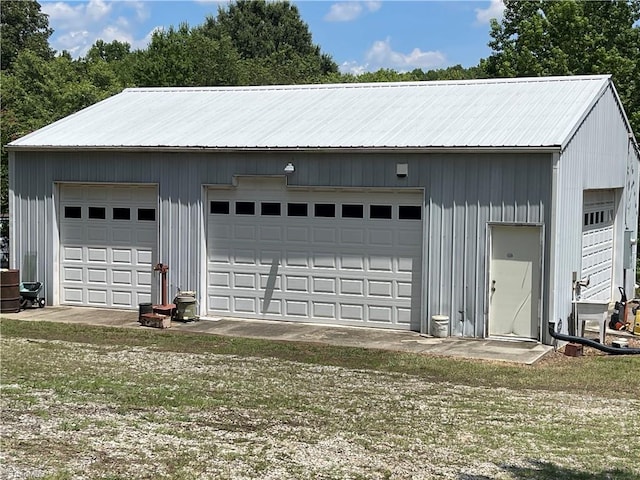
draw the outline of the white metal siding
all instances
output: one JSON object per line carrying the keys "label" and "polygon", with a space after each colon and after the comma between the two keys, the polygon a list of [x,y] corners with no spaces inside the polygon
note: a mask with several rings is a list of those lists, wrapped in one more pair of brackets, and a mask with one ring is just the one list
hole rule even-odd
{"label": "white metal siding", "polygon": [[[622,285],[623,276],[621,251],[623,232],[626,222],[629,229],[636,231],[636,219],[624,218],[624,212],[636,209],[638,195],[637,186],[638,158],[627,132],[624,119],[611,87],[603,93],[560,156],[558,167],[558,182],[555,188],[557,195],[556,226],[555,238],[551,240],[554,244],[555,252],[552,271],[554,300],[549,316],[554,322],[564,318],[564,326],[571,311],[572,285],[572,273],[581,274],[582,254],[583,194],[584,190],[607,189],[615,190],[617,199],[625,199],[616,207],[614,224],[613,281],[616,285]],[[628,274],[626,288],[629,293],[633,291],[634,274]],[[625,196],[620,193],[626,186],[627,190]]]}

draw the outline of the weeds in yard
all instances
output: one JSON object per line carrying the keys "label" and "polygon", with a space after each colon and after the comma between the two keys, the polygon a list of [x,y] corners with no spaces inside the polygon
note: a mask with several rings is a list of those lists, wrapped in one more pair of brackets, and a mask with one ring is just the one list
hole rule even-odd
{"label": "weeds in yard", "polygon": [[[638,362],[623,358],[559,359],[531,367],[447,359],[369,350],[167,333],[1,320],[2,374],[0,457],[3,478],[176,479],[288,479],[311,478],[334,479],[539,479],[544,480],[613,478],[625,480],[640,477],[640,466],[634,461],[640,448],[638,410]],[[593,386],[587,390],[576,387],[583,382]],[[611,452],[606,446],[624,444]]]}

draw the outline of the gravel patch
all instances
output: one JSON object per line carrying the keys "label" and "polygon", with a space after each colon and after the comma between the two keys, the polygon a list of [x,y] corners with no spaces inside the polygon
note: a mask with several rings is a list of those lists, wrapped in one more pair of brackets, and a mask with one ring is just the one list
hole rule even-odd
{"label": "gravel patch", "polygon": [[[303,364],[273,359],[214,355],[158,352],[145,348],[102,347],[71,343],[2,338],[3,371],[0,436],[0,479],[46,478],[217,479],[476,479],[573,478],[585,473],[622,478],[640,477],[640,467],[633,461],[640,449],[638,416],[619,413],[640,411],[640,400],[615,400],[568,393],[492,388],[430,382],[408,375]],[[38,367],[21,374],[18,362],[35,362]]]}

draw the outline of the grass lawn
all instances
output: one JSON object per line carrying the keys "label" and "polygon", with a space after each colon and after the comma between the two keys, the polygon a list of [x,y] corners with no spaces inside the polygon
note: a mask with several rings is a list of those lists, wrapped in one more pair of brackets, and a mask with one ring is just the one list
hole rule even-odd
{"label": "grass lawn", "polygon": [[572,359],[555,353],[533,367],[373,350],[188,334],[146,329],[124,329],[1,319],[0,324],[1,359],[0,478],[93,479],[446,479],[469,480],[506,479],[640,479],[640,357],[595,355]]}

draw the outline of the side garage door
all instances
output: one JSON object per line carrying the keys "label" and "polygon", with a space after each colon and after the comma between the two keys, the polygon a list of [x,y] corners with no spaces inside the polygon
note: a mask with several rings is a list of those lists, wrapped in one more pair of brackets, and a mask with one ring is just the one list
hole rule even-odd
{"label": "side garage door", "polygon": [[151,301],[152,270],[157,250],[157,190],[152,186],[61,185],[60,192],[60,304],[122,308],[138,308],[139,303]]}
{"label": "side garage door", "polygon": [[614,238],[614,215],[615,199],[613,190],[584,191],[581,279],[590,278],[589,286],[581,291],[581,299],[600,300],[610,300],[612,289]]}
{"label": "side garage door", "polygon": [[407,328],[418,323],[422,240],[422,193],[372,192],[299,190],[285,188],[281,179],[250,180],[246,177],[235,189],[210,189],[208,207],[208,307],[211,314],[253,318],[280,319],[399,328]]}

